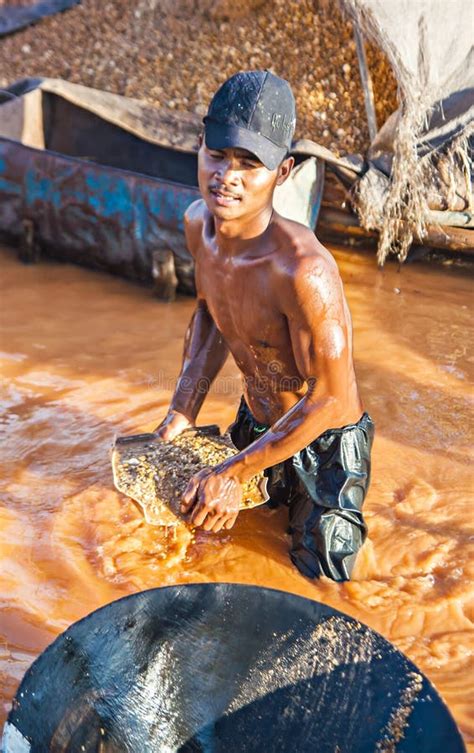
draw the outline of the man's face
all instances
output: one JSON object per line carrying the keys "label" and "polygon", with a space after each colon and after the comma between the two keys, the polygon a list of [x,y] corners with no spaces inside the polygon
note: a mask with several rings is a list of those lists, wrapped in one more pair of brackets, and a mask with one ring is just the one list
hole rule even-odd
{"label": "man's face", "polygon": [[229,220],[256,214],[272,204],[273,191],[279,180],[280,168],[272,171],[265,167],[254,154],[239,148],[228,148],[221,150],[208,149],[203,139],[198,156],[198,175],[200,191],[210,212],[218,219]]}

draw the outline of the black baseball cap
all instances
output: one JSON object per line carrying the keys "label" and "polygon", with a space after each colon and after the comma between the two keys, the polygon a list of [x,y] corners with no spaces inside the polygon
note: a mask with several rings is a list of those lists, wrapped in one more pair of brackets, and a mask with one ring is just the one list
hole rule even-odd
{"label": "black baseball cap", "polygon": [[267,70],[238,72],[228,79],[216,92],[210,104],[207,115],[204,119],[205,128],[204,135],[206,146],[211,149],[242,148],[252,152],[269,170],[274,170],[286,156],[290,149],[296,121],[295,102],[291,88],[288,82]]}

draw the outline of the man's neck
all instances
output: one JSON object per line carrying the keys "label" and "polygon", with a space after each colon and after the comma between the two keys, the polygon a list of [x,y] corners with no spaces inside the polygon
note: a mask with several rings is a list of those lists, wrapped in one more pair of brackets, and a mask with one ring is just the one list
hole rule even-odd
{"label": "man's neck", "polygon": [[247,218],[240,218],[236,220],[224,220],[214,217],[214,225],[217,245],[220,251],[228,255],[237,255],[242,251],[252,245],[252,241],[257,241],[266,231],[270,225],[273,213],[273,209],[271,206],[266,208],[254,216]]}

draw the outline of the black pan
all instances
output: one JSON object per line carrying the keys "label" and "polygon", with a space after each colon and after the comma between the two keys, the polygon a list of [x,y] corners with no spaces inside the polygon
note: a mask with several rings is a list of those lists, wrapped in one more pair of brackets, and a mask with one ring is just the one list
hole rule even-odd
{"label": "black pan", "polygon": [[250,586],[223,584],[202,584],[169,587],[141,592],[109,604],[68,628],[33,664],[20,685],[4,732],[4,753],[86,752],[109,753],[286,753],[461,753],[465,748],[452,717],[432,685],[407,658],[373,630],[328,606],[283,592]]}

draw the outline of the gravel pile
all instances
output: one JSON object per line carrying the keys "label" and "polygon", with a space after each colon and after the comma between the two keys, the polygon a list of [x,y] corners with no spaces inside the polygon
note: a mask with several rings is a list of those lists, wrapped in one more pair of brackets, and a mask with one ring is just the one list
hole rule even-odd
{"label": "gravel pile", "polygon": [[[223,0],[115,0],[84,0],[81,4],[62,14],[46,18],[39,23],[0,40],[0,88],[26,76],[55,77],[144,100],[149,103],[204,115],[212,92],[231,74],[241,69],[268,68],[291,82],[296,96],[298,109],[297,137],[311,138],[339,153],[365,152],[369,141],[363,98],[351,23],[339,10],[336,0],[241,0],[230,3]],[[368,57],[374,85],[379,126],[397,106],[396,84],[389,65],[381,52],[369,46]],[[236,9],[243,15],[235,19]]]}

